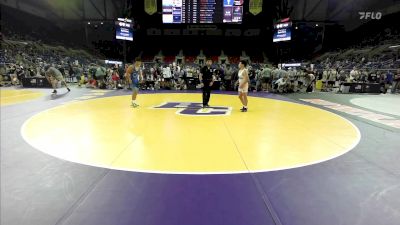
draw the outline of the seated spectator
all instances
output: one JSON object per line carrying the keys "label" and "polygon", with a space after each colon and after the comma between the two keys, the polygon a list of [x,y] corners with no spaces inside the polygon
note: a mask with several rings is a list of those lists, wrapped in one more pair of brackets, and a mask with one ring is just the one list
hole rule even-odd
{"label": "seated spectator", "polygon": [[285,76],[280,78],[274,82],[274,91],[276,91],[278,93],[285,93],[287,92],[287,88],[288,78],[289,77]]}
{"label": "seated spectator", "polygon": [[349,80],[352,80],[347,82],[353,82],[355,80],[359,80],[361,75],[360,71],[358,71],[356,67],[353,67],[353,68],[349,75],[350,75]]}
{"label": "seated spectator", "polygon": [[187,86],[184,80],[185,79],[179,78],[178,77],[178,81],[175,83],[175,90],[187,90]]}
{"label": "seated spectator", "polygon": [[87,79],[85,75],[83,73],[78,80],[78,87],[80,87],[86,83],[87,81]]}
{"label": "seated spectator", "polygon": [[377,83],[378,80],[378,76],[376,72],[375,71],[371,71],[368,75],[368,79],[367,77],[368,82],[375,83]]}
{"label": "seated spectator", "polygon": [[86,87],[89,88],[97,88],[98,84],[95,78],[94,80],[94,77],[90,77],[88,80],[87,84],[86,82]]}

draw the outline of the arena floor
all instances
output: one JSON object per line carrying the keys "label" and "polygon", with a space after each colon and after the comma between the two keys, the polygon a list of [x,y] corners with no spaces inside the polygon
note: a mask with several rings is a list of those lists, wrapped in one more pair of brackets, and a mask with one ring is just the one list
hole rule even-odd
{"label": "arena floor", "polygon": [[400,218],[400,95],[346,95],[323,93],[276,95],[265,93],[250,93],[249,112],[241,114],[239,100],[233,92],[217,92],[212,95],[209,109],[200,109],[201,94],[197,92],[170,92],[166,91],[142,93],[139,97],[140,108],[131,108],[129,92],[123,90],[109,91],[73,88],[69,94],[62,88],[55,97],[48,89],[27,89],[1,88],[1,224],[8,225],[156,225],[175,225],[179,224],[202,225],[357,225],[398,225]]}

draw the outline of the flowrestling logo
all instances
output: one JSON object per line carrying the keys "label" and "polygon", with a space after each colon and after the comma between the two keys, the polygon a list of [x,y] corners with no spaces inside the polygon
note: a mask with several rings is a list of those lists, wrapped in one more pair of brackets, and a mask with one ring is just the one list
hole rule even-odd
{"label": "flowrestling logo", "polygon": [[232,108],[232,107],[217,106],[213,106],[208,108],[203,108],[201,103],[183,102],[167,102],[155,107],[151,107],[154,109],[177,109],[176,114],[180,115],[195,116],[226,116],[231,114]]}
{"label": "flowrestling logo", "polygon": [[370,19],[375,20],[380,20],[382,17],[382,13],[380,12],[359,12],[360,18],[360,20],[366,20]]}

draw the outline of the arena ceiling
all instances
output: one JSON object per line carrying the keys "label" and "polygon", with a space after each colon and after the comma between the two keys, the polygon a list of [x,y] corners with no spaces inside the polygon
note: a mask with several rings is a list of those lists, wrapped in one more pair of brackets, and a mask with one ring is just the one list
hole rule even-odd
{"label": "arena ceiling", "polygon": [[344,25],[348,29],[352,29],[368,21],[368,20],[360,20],[360,12],[372,12],[376,13],[380,12],[383,16],[399,12],[400,10],[400,0],[288,0],[290,5],[295,6],[291,15],[292,19],[311,21],[334,21]]}
{"label": "arena ceiling", "polygon": [[[293,11],[291,15],[292,19],[296,20],[317,21],[334,21],[344,25],[349,29],[356,27],[366,21],[360,20],[359,12],[380,12],[385,15],[400,11],[400,0],[283,0],[279,2],[288,1],[289,5],[293,7]],[[126,6],[127,2],[142,1],[144,0],[64,0],[0,0],[2,4],[28,12],[57,22],[61,20],[112,20],[122,15],[123,10]]]}
{"label": "arena ceiling", "polygon": [[54,21],[61,20],[113,20],[122,14],[126,1],[124,0],[0,0],[1,4],[6,5],[10,7],[19,9]]}

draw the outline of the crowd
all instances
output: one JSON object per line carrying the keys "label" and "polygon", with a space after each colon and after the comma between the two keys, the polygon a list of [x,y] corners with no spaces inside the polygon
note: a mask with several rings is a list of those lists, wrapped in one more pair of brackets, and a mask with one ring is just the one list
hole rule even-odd
{"label": "crowd", "polygon": [[99,62],[93,56],[85,51],[77,49],[68,49],[62,46],[51,46],[37,42],[9,40],[2,40],[1,42],[2,46],[0,60],[0,81],[2,86],[11,85],[21,85],[23,78],[39,77],[43,77],[45,73],[45,66],[51,66],[56,68],[62,72],[63,76],[70,77],[74,74],[83,74],[84,71],[88,69],[90,65]]}
{"label": "crowd", "polygon": [[[381,84],[381,92],[385,94],[389,88],[394,92],[400,88],[400,69],[395,70],[391,69],[369,69],[354,67],[350,70],[342,67],[326,64],[322,66],[317,64],[298,67],[276,67],[269,64],[252,64],[248,67],[250,82],[250,91],[264,91],[280,93],[305,92],[310,92],[315,90],[316,88],[322,91],[340,91],[340,88],[343,83],[376,83]],[[23,78],[36,77],[44,77],[46,66],[52,66],[58,69],[63,75],[68,82],[76,82],[79,87],[106,89],[129,89],[130,86],[126,77],[126,68],[130,65],[107,65],[98,61],[87,64],[74,63],[65,58],[65,63],[49,63],[43,60],[36,65],[36,67],[28,64],[20,63],[3,64],[0,68],[1,80],[2,85],[5,85],[6,81],[4,77],[8,76],[9,85],[20,85]],[[162,89],[173,90],[194,90],[200,88],[199,73],[200,75],[200,65],[179,65],[174,63],[167,65],[155,63],[142,63],[143,78],[140,82],[140,89],[145,90],[158,90]],[[238,86],[238,69],[236,65],[214,64],[213,68],[215,80],[212,90],[237,90]]]}
{"label": "crowd", "polygon": [[[389,52],[382,52],[375,54],[363,55],[356,51],[342,50],[339,54],[328,53],[312,61],[289,67],[277,65],[255,63],[248,66],[250,82],[250,91],[264,91],[281,93],[302,92],[308,92],[318,89],[322,91],[341,91],[342,83],[377,83],[381,85],[381,92],[385,94],[389,88],[393,93],[400,87],[400,60],[397,53]],[[81,87],[107,89],[129,89],[130,87],[125,75],[128,65],[115,65],[105,64],[103,60],[99,60],[82,50],[67,49],[61,46],[50,46],[35,42],[7,41],[3,40],[2,45],[0,63],[0,85],[21,85],[21,81],[25,78],[38,77],[45,77],[45,68],[52,67],[57,68],[65,78],[67,82],[75,82]],[[174,90],[194,90],[200,88],[199,76],[201,65],[192,63],[181,65],[175,63],[167,64],[151,62],[142,63],[144,78],[140,83],[140,89],[145,90],[157,90],[161,89]],[[218,64],[214,62],[213,68],[215,80],[212,90],[238,90],[238,64]]]}
{"label": "crowd", "polygon": [[333,86],[337,87],[344,83],[366,83],[381,84],[381,92],[385,93],[389,88],[394,92],[399,88],[398,84],[400,76],[399,67],[400,69],[400,62],[399,51],[395,49],[391,49],[391,44],[385,45],[378,45],[374,47],[363,47],[344,49],[338,52],[329,52],[313,61],[318,80],[322,80],[322,91],[328,91],[333,90]]}
{"label": "crowd", "polygon": [[[340,88],[343,83],[374,83],[381,84],[381,91],[384,93],[391,88],[392,92],[400,88],[400,69],[395,70],[391,69],[374,69],[353,67],[351,70],[336,66],[328,66],[322,67],[319,65],[306,65],[299,67],[276,67],[269,64],[252,64],[248,67],[250,82],[250,91],[264,91],[281,93],[302,92],[311,92],[317,88],[322,91],[340,91]],[[196,89],[200,88],[199,81],[200,65],[178,65],[174,63],[167,65],[152,63],[145,63],[142,68],[144,76],[139,87],[143,90],[157,90],[161,89],[178,90]],[[87,87],[111,88],[115,89],[129,88],[129,84],[125,81],[125,68],[118,66],[112,66],[106,67],[100,66],[92,69],[88,76],[82,76],[79,80],[80,85],[86,84]],[[237,90],[238,86],[238,69],[237,65],[214,64],[213,68],[215,80],[212,90]]]}
{"label": "crowd", "polygon": [[[304,91],[312,89],[315,76],[307,69],[279,69],[268,65],[258,64],[254,64],[248,67],[249,73],[251,91],[287,92]],[[152,63],[144,63],[142,66],[143,78],[140,82],[140,89],[145,90],[158,90],[162,89],[171,90],[194,90],[200,88],[199,74],[201,65],[179,65],[174,63],[167,65]],[[90,65],[88,70],[83,73],[78,73],[72,72],[74,78],[78,84],[78,86],[90,88],[111,89],[129,89],[130,85],[125,72],[128,65],[123,66],[117,65],[100,65]],[[238,86],[238,69],[237,65],[213,64],[214,83],[212,89],[217,90],[237,90]]]}

